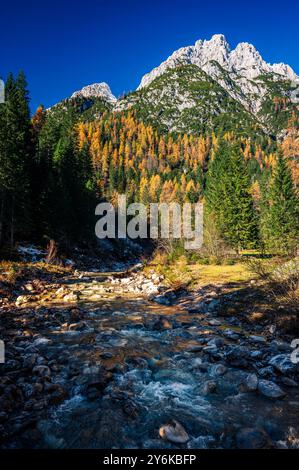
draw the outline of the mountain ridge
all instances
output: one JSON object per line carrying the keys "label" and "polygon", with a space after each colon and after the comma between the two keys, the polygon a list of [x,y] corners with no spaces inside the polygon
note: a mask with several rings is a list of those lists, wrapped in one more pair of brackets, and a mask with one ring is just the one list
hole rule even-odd
{"label": "mountain ridge", "polygon": [[[229,118],[236,126],[239,118],[241,124],[252,120],[268,134],[277,135],[284,130],[290,117],[296,108],[297,99],[293,100],[293,93],[295,89],[299,97],[299,77],[289,65],[282,63],[272,64],[266,63],[253,45],[243,41],[232,50],[223,34],[216,34],[209,40],[197,40],[193,46],[183,47],[175,51],[162,63],[144,76],[136,90],[118,99],[113,95],[108,85],[103,82],[86,86],[71,95],[70,100],[79,99],[87,100],[100,99],[114,112],[125,111],[133,106],[144,119],[157,125],[167,131],[201,132],[202,128],[213,128],[214,123],[219,124],[220,119],[214,117],[222,114],[222,121]],[[173,70],[181,69],[185,67],[186,82],[182,82],[182,73],[176,74],[181,78],[175,83],[176,73],[168,75],[172,83],[159,79]],[[194,90],[195,81],[197,85],[196,98]],[[92,101],[84,105],[92,106]],[[228,106],[226,110],[224,103]]]}
{"label": "mountain ridge", "polygon": [[264,61],[260,54],[253,45],[246,42],[240,42],[233,51],[223,34],[214,34],[210,40],[197,40],[193,46],[189,46],[183,47],[175,51],[164,61],[159,65],[143,76],[137,90],[146,86],[155,78],[164,73],[166,69],[175,67],[179,64],[192,64],[196,65],[217,80],[217,74],[213,68],[211,62],[216,61],[223,69],[232,74],[234,79],[238,81],[244,94],[251,93],[249,84],[242,83],[242,79],[249,81],[257,79],[259,75],[272,73],[283,79],[293,81],[299,80],[299,76],[294,71],[288,64],[278,63],[272,65]]}

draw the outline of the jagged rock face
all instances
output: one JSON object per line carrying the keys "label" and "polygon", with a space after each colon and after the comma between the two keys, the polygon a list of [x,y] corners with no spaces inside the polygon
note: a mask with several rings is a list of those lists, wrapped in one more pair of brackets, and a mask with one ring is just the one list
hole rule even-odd
{"label": "jagged rock face", "polygon": [[235,99],[218,83],[212,77],[193,64],[179,66],[167,70],[146,87],[118,101],[114,108],[116,112],[131,108],[136,110],[141,120],[152,122],[159,126],[161,130],[187,133],[224,130],[229,131],[235,129],[244,130],[254,124],[254,118],[239,101]]}
{"label": "jagged rock face", "polygon": [[[274,75],[274,79],[294,81],[299,79],[291,67],[285,64],[276,64],[272,65],[265,62],[253,45],[246,43],[241,43],[232,51],[224,36],[219,34],[214,36],[209,40],[200,40],[196,41],[195,45],[181,48],[173,53],[169,58],[143,77],[138,89],[142,89],[151,83],[154,79],[163,74],[167,69],[176,67],[179,65],[194,64],[211,76],[235,98],[247,107],[248,110],[256,112],[260,109],[263,98],[267,91],[264,83],[259,80],[260,76],[269,74]],[[232,80],[235,82],[232,86]]]}
{"label": "jagged rock face", "polygon": [[115,97],[112,93],[107,83],[103,82],[101,83],[97,83],[83,87],[81,90],[77,91],[72,94],[71,98],[83,97],[84,98],[101,98],[109,102],[109,103],[113,103],[117,102]]}

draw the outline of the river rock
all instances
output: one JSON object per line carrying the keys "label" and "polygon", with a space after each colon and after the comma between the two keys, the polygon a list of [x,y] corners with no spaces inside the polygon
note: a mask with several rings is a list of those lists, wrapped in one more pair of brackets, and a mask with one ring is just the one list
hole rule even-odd
{"label": "river rock", "polygon": [[140,411],[140,407],[132,400],[130,399],[128,399],[124,401],[122,407],[124,412],[129,416],[133,418],[136,418],[138,415]]}
{"label": "river rock", "polygon": [[153,326],[153,330],[159,330],[157,331],[171,329],[172,327],[172,325],[167,318],[160,317],[157,321],[156,320]]}
{"label": "river rock", "polygon": [[171,424],[164,425],[160,427],[159,432],[159,436],[163,439],[165,439],[173,443],[178,444],[183,444],[189,441],[189,435],[181,424],[175,420],[173,420]]}
{"label": "river rock", "polygon": [[209,302],[208,307],[208,312],[218,313],[217,312],[219,311],[220,307],[220,300],[218,299],[213,299]]}
{"label": "river rock", "polygon": [[211,347],[215,347],[216,349],[223,346],[224,342],[222,338],[216,337],[208,341],[207,346]]}
{"label": "river rock", "polygon": [[79,294],[76,292],[72,292],[68,294],[63,297],[63,301],[66,302],[77,302],[79,299]]}
{"label": "river rock", "polygon": [[87,375],[92,376],[90,375],[96,376],[96,374],[99,374],[100,370],[100,366],[98,365],[88,365],[84,367],[82,373],[84,374],[82,375]]}
{"label": "river rock", "polygon": [[223,333],[223,335],[229,339],[233,340],[235,341],[239,339],[240,335],[236,331],[229,329],[225,329]]}
{"label": "river rock", "polygon": [[30,296],[28,295],[22,295],[18,296],[15,302],[15,305],[18,307],[22,305],[27,304],[30,300]]}
{"label": "river rock", "polygon": [[290,355],[288,354],[280,354],[273,357],[272,358],[268,363],[280,372],[285,375],[291,374],[298,370],[298,366],[290,360]]}
{"label": "river rock", "polygon": [[292,348],[291,348],[290,344],[287,343],[283,341],[274,340],[270,342],[273,349],[274,348],[279,351],[290,352],[291,352]]}
{"label": "river rock", "polygon": [[171,305],[171,300],[166,297],[166,296],[162,294],[157,296],[156,296],[151,299],[154,301],[162,305],[167,305],[165,306]]}
{"label": "river rock", "polygon": [[263,378],[272,378],[274,375],[274,368],[271,366],[266,366],[268,367],[263,367],[258,369],[258,375]]}
{"label": "river rock", "polygon": [[221,364],[215,364],[217,365],[213,365],[211,369],[211,374],[217,376],[224,375],[227,371],[227,367],[225,365]]}
{"label": "river rock", "polygon": [[250,335],[249,338],[252,342],[257,343],[265,344],[266,343],[266,339],[262,336],[254,335]]}
{"label": "river rock", "polygon": [[242,449],[260,449],[269,447],[270,443],[270,439],[266,432],[262,429],[256,428],[244,428],[239,431],[236,436],[236,440],[237,448]]}
{"label": "river rock", "polygon": [[294,380],[288,377],[282,377],[281,380],[281,382],[285,385],[289,387],[297,387],[299,386],[298,382],[297,382]]}
{"label": "river rock", "polygon": [[33,341],[32,346],[35,347],[44,346],[49,344],[50,342],[51,344],[51,340],[47,338],[40,337],[38,338],[37,338]]}
{"label": "river rock", "polygon": [[191,368],[194,369],[198,369],[202,371],[203,372],[207,372],[210,366],[210,363],[208,362],[203,362],[201,358],[196,358],[192,361],[192,365]]}
{"label": "river rock", "polygon": [[71,322],[76,322],[80,320],[81,316],[81,312],[79,308],[73,307],[70,310],[70,318]]}
{"label": "river rock", "polygon": [[63,387],[59,384],[51,384],[50,391],[50,396],[49,400],[51,404],[58,404],[65,400],[67,397],[68,399],[68,393],[64,387]]}
{"label": "river rock", "polygon": [[[186,346],[186,351],[192,353],[200,352],[203,348],[203,345],[201,344],[196,344],[192,343],[187,345]],[[215,351],[216,353],[216,350],[217,349],[213,348]]]}
{"label": "river rock", "polygon": [[112,373],[102,368],[99,373],[85,376],[79,377],[79,382],[85,384],[84,390],[86,395],[87,395],[88,399],[92,400],[96,399],[101,396],[104,389],[105,389],[112,377]]}
{"label": "river rock", "polygon": [[247,360],[249,356],[250,358],[250,351],[244,346],[230,346],[225,353],[225,358],[228,363],[235,367],[245,368],[249,365]]}
{"label": "river rock", "polygon": [[36,354],[32,353],[34,354],[29,354],[23,357],[23,367],[28,368],[33,368],[35,364],[38,357],[38,354]]}
{"label": "river rock", "polygon": [[33,373],[34,373],[40,376],[45,377],[50,377],[51,375],[51,371],[49,367],[45,365],[38,365],[33,368]]}
{"label": "river rock", "polygon": [[253,359],[258,360],[263,358],[264,354],[265,353],[261,350],[254,350],[250,352],[250,357]]}
{"label": "river rock", "polygon": [[105,360],[106,359],[110,359],[114,357],[114,356],[111,352],[107,351],[104,351],[100,353],[100,357]]}
{"label": "river rock", "polygon": [[257,374],[252,373],[250,374],[248,374],[244,382],[245,387],[246,389],[246,391],[253,391],[257,390],[258,384],[258,379],[256,375]]}
{"label": "river rock", "polygon": [[209,380],[204,383],[201,389],[201,391],[203,395],[207,395],[216,391],[217,387],[217,383],[215,381]]}
{"label": "river rock", "polygon": [[202,347],[202,351],[210,356],[211,356],[216,359],[220,358],[220,354],[218,352],[218,348],[214,345]]}
{"label": "river rock", "polygon": [[276,399],[277,399],[281,398],[285,396],[285,392],[276,384],[273,382],[265,380],[259,380],[258,385],[258,391],[263,395],[269,398]]}

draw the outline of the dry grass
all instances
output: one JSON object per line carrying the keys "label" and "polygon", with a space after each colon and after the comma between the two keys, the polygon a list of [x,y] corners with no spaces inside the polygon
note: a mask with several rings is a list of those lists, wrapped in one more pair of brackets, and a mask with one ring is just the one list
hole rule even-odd
{"label": "dry grass", "polygon": [[173,287],[185,286],[190,284],[194,287],[211,284],[236,283],[243,283],[257,277],[248,270],[246,265],[240,262],[232,265],[228,265],[210,264],[206,265],[198,263],[189,263],[187,258],[183,255],[178,258],[177,260],[170,262],[166,253],[158,252],[154,258],[145,269],[146,270],[154,269],[157,272],[164,275],[167,283]]}
{"label": "dry grass", "polygon": [[44,275],[62,275],[70,272],[70,268],[47,264],[42,262],[36,263],[16,262],[4,261],[0,261],[0,282],[7,284],[13,285],[17,282],[22,280],[34,277],[38,278]]}
{"label": "dry grass", "polygon": [[278,258],[270,260],[257,260],[249,264],[249,269],[257,275],[260,279],[264,281],[264,287],[270,296],[273,304],[280,313],[277,316],[276,320],[278,324],[285,327],[290,330],[299,330],[299,260],[298,257],[288,261]]}
{"label": "dry grass", "polygon": [[245,282],[250,280],[255,277],[250,272],[245,265],[241,263],[238,263],[233,265],[194,265],[190,266],[191,273],[193,278],[198,284],[223,283],[236,283]]}

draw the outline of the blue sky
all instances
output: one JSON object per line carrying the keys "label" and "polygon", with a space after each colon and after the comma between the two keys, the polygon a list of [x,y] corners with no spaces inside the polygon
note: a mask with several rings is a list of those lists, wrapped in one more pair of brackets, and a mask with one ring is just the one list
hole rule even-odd
{"label": "blue sky", "polygon": [[122,1],[112,0],[85,0],[69,2],[65,0],[13,1],[3,2],[0,9],[0,76],[5,78],[10,71],[17,73],[20,69],[24,70],[29,84],[32,111],[41,103],[50,106],[85,85],[106,80],[115,96],[136,88],[142,76],[156,66],[177,48],[192,44],[198,39],[209,39],[214,33],[223,33],[232,47],[241,41],[252,42],[267,62],[287,62],[299,74],[299,30],[298,26],[299,10],[298,0],[287,0],[277,3],[267,0],[235,1],[171,0],[152,0],[145,2],[133,0]]}

